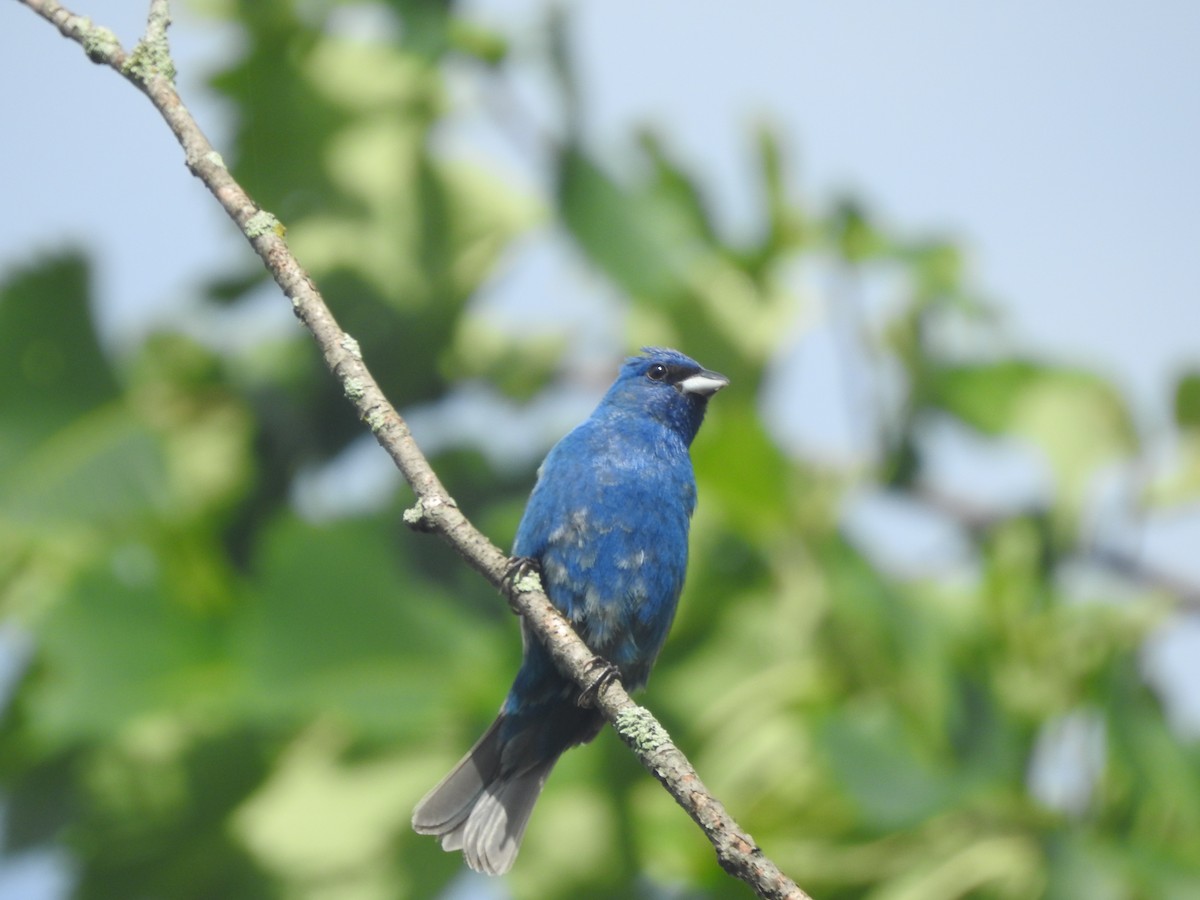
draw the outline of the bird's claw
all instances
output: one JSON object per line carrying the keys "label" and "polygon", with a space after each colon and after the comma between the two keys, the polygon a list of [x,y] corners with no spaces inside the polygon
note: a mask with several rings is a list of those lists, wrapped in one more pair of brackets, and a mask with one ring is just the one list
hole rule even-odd
{"label": "bird's claw", "polygon": [[527,590],[536,589],[538,584],[523,583],[525,579],[531,577],[540,583],[541,570],[539,562],[531,557],[518,556],[510,559],[503,580],[506,588],[505,595],[510,607],[514,613],[520,615],[521,611],[514,602],[513,593]]}
{"label": "bird's claw", "polygon": [[576,700],[576,705],[582,708],[595,707],[601,690],[610,684],[620,680],[620,674],[618,668],[610,662],[599,657],[595,657],[589,666],[589,673],[594,675],[591,681],[580,693]]}

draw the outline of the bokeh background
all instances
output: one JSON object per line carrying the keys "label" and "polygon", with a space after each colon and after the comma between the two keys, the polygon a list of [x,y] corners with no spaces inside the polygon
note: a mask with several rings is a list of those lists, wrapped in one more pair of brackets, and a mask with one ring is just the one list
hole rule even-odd
{"label": "bokeh background", "polygon": [[[1200,202],[1200,9],[1189,3],[791,4],[199,0],[177,4],[173,39],[184,97],[250,193],[287,224],[289,240],[468,515],[503,547],[510,541],[539,458],[597,400],[621,356],[643,344],[673,344],[731,377],[694,449],[701,496],[680,617],[644,699],[767,853],[817,898],[1192,897],[1200,873],[1200,314],[1194,276]],[[409,494],[353,415],[249,249],[184,167],[179,150],[142,97],[17,3],[0,5],[0,161],[7,214],[0,221],[0,898],[741,897],[698,832],[610,734],[564,758],[539,806],[516,870],[500,882],[476,877],[406,825],[412,805],[489,722],[519,660],[518,627],[504,604],[437,542],[400,525]],[[143,26],[143,3],[80,0],[78,7],[132,46]]]}

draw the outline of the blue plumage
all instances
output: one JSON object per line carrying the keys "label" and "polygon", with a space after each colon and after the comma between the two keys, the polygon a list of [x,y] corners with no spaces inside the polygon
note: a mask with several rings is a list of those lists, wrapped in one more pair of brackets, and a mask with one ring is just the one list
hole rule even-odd
{"label": "blue plumage", "polygon": [[[594,652],[615,665],[627,690],[643,687],[672,622],[686,571],[689,521],[696,502],[696,489],[688,449],[702,422],[708,398],[729,382],[673,349],[647,348],[642,356],[630,358],[593,414],[549,451],[513,542],[514,555],[537,562],[547,594]],[[523,626],[524,660],[497,719],[462,761],[417,805],[412,824],[417,832],[438,835],[445,850],[462,850],[467,863],[478,871],[496,875],[511,868],[532,808],[556,760],[568,748],[592,740],[604,724],[598,711],[579,705],[580,689],[559,674],[542,643]]]}

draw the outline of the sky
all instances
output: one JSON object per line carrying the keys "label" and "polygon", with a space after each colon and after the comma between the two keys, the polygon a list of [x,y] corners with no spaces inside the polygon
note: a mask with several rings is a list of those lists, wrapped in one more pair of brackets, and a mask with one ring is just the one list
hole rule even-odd
{"label": "sky", "polygon": [[658,123],[683,153],[716,180],[722,201],[739,213],[750,202],[741,134],[746,122],[763,117],[780,124],[792,147],[792,162],[807,193],[819,199],[846,188],[858,193],[899,230],[955,234],[970,248],[981,287],[1002,306],[1031,347],[1111,372],[1143,402],[1161,394],[1178,366],[1198,361],[1200,302],[1193,268],[1200,242],[1200,53],[1200,4],[1188,2],[965,2],[950,0],[892,3],[864,0],[836,3],[644,3],[611,0],[582,4],[579,25],[594,138],[604,144],[643,119]]}
{"label": "sky", "polygon": [[[975,281],[1005,314],[1019,343],[1040,356],[1090,367],[1112,378],[1134,400],[1140,425],[1151,436],[1165,433],[1172,382],[1185,367],[1200,367],[1200,297],[1195,278],[1200,245],[1200,4],[1190,0],[1003,2],[845,0],[841,3],[583,0],[569,4],[587,107],[586,135],[601,152],[630,153],[623,143],[634,125],[652,123],[682,160],[713,188],[717,207],[733,231],[751,221],[755,200],[750,169],[749,125],[768,120],[783,134],[799,192],[817,203],[847,191],[857,194],[896,231],[951,236],[968,247]],[[49,25],[15,2],[0,2],[0,159],[6,215],[0,217],[0,270],[74,242],[92,251],[105,334],[114,345],[185,307],[191,283],[249,249],[182,163],[181,152],[145,100],[113,72],[96,69]],[[179,3],[172,35],[183,96],[219,148],[230,133],[219,104],[202,94],[203,78],[236,43],[234,35],[188,13]],[[114,29],[128,48],[142,30],[145,3],[128,0],[73,0],[71,7]],[[544,3],[527,0],[472,0],[465,9],[518,35],[535,35]],[[1165,529],[1158,538],[1162,557],[1200,574],[1192,531]],[[513,284],[545,283],[567,267],[551,248]],[[288,303],[265,316],[290,322]],[[18,896],[0,876],[0,900]]]}
{"label": "sky", "polygon": [[[901,233],[951,235],[968,246],[977,282],[1000,306],[1030,350],[1099,369],[1117,379],[1152,425],[1160,422],[1174,375],[1200,358],[1200,296],[1193,269],[1200,238],[1200,53],[1200,5],[1184,0],[1148,2],[965,3],[948,0],[818,3],[583,1],[571,5],[592,143],[619,154],[632,125],[650,123],[667,135],[671,148],[714,189],[716,206],[733,226],[750,221],[755,199],[749,168],[748,125],[771,120],[784,136],[800,191],[817,201],[851,190]],[[194,180],[180,176],[180,152],[140,96],[111,72],[98,71],[33,13],[12,2],[0,5],[0,31],[9,47],[0,63],[0,114],[10,125],[0,147],[9,215],[0,220],[0,267],[73,240],[95,248],[108,326],[121,334],[171,304],[193,277],[237,251],[238,237]],[[202,94],[202,78],[233,45],[233,36],[179,7],[172,34],[185,96],[219,146],[227,128],[219,106]],[[472,0],[471,14],[520,34],[536,31],[542,0]],[[75,5],[131,44],[141,30],[143,4],[129,0],[79,0]]]}
{"label": "sky", "polygon": [[[746,127],[764,119],[780,126],[801,191],[816,201],[850,190],[865,198],[894,228],[910,234],[951,234],[968,246],[979,286],[1000,305],[1030,349],[1108,372],[1136,399],[1151,425],[1160,420],[1175,373],[1200,359],[1200,294],[1194,278],[1200,211],[1200,5],[1188,1],[963,3],[956,0],[819,3],[577,1],[572,41],[581,62],[590,138],[600,149],[620,152],[631,125],[650,122],[667,135],[674,151],[715,189],[716,206],[734,226],[749,221],[754,202]],[[193,278],[236,250],[238,238],[194,180],[181,176],[181,154],[141,97],[113,73],[98,71],[33,13],[11,2],[0,5],[0,31],[8,48],[0,63],[0,114],[9,125],[0,147],[9,215],[0,220],[0,267],[74,239],[98,250],[99,285],[113,330],[134,329]],[[220,108],[201,95],[202,77],[233,44],[232,37],[178,4],[173,37],[185,97],[219,145],[225,129]],[[536,30],[541,0],[472,0],[471,13],[519,34]],[[143,4],[132,0],[77,0],[75,8],[112,27],[128,45],[141,33]]]}

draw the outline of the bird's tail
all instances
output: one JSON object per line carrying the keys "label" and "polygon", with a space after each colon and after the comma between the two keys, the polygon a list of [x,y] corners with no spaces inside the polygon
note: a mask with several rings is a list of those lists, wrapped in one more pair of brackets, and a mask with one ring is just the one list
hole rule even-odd
{"label": "bird's tail", "polygon": [[558,756],[516,769],[501,764],[505,743],[501,737],[502,715],[490,727],[458,764],[417,804],[411,823],[418,833],[438,836],[446,851],[461,850],[468,865],[474,870],[491,875],[502,874],[510,869],[517,855],[524,832],[536,801]]}

